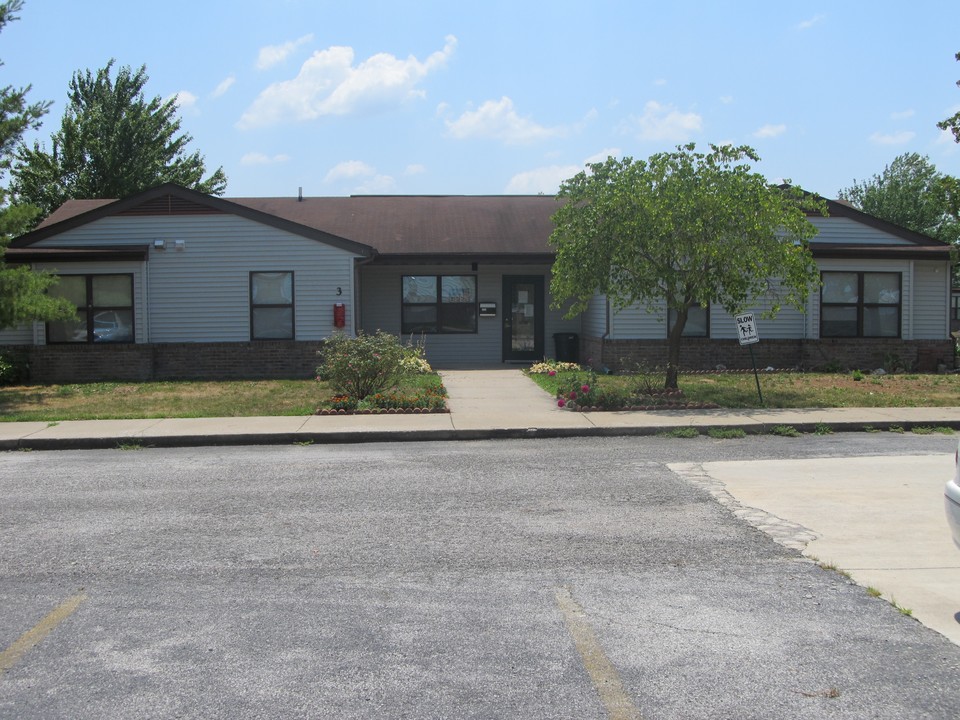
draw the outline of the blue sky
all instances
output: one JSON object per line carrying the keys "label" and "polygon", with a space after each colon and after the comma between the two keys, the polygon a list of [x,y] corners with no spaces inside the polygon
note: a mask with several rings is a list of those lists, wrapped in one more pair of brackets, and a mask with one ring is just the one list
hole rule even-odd
{"label": "blue sky", "polygon": [[222,165],[229,178],[227,197],[304,195],[554,193],[562,179],[607,155],[645,157],[684,142],[751,144],[761,155],[757,169],[771,180],[786,179],[831,198],[855,180],[870,177],[903,152],[927,154],[941,171],[960,176],[960,147],[937,129],[936,123],[959,109],[960,1],[814,3],[641,1],[539,2],[276,0],[269,2],[198,0],[142,5],[113,1],[27,0],[19,18],[0,33],[1,84],[33,85],[30,99],[55,101],[38,138],[45,141],[59,127],[70,77],[76,70],[97,70],[114,57],[119,65],[148,66],[147,95],[178,98],[183,126],[211,169]]}

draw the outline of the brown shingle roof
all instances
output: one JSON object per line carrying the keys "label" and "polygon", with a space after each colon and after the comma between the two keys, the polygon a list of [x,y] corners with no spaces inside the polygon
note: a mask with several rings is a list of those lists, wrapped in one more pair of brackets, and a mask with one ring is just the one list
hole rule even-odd
{"label": "brown shingle roof", "polygon": [[554,227],[550,219],[560,204],[551,196],[354,196],[349,197],[303,198],[235,198],[231,202],[327,232],[375,248],[380,255],[399,254],[427,254],[438,255],[487,253],[500,254],[540,254],[553,252],[547,241]]}
{"label": "brown shingle roof", "polygon": [[[550,219],[560,205],[553,196],[352,196],[347,197],[263,198],[222,198],[223,201],[374,248],[381,255],[500,255],[553,254],[548,239],[554,227]],[[39,230],[111,204],[114,200],[69,200],[38,226]]]}

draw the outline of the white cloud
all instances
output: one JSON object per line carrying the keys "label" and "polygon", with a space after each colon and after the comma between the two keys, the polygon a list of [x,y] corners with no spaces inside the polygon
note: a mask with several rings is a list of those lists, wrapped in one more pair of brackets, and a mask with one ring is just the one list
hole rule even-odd
{"label": "white cloud", "polygon": [[732,95],[724,95],[719,98],[721,103],[726,104],[731,104],[735,101]]}
{"label": "white cloud", "polygon": [[189,91],[184,90],[176,93],[173,97],[175,103],[179,109],[184,111],[197,109],[198,97]]}
{"label": "white cloud", "polygon": [[342,179],[351,179],[374,176],[376,173],[376,169],[364,162],[354,160],[341,162],[332,168],[325,176],[324,182],[331,182]]}
{"label": "white cloud", "polygon": [[655,80],[654,80],[653,84],[656,86],[661,86],[659,87],[665,86],[669,83],[668,82],[665,78],[659,78]]}
{"label": "white cloud", "polygon": [[801,31],[809,29],[818,24],[824,20],[826,16],[822,14],[818,14],[807,20],[802,21],[797,25],[797,29]]}
{"label": "white cloud", "polygon": [[236,125],[242,129],[268,126],[289,120],[303,122],[330,115],[345,115],[361,110],[393,106],[416,97],[423,97],[424,93],[416,87],[428,74],[444,66],[456,47],[456,38],[448,35],[444,48],[432,54],[422,62],[411,56],[402,60],[386,53],[376,54],[355,66],[353,48],[336,46],[314,53],[302,66],[296,78],[269,85],[244,113]]}
{"label": "white cloud", "polygon": [[648,101],[645,106],[643,116],[632,115],[620,125],[623,131],[636,134],[638,139],[645,140],[684,142],[693,134],[701,131],[703,126],[703,118],[694,112],[682,113],[671,105],[662,105],[655,101]]}
{"label": "white cloud", "polygon": [[620,148],[606,148],[590,156],[580,165],[551,165],[519,173],[513,176],[508,183],[504,192],[508,194],[555,194],[563,181],[572,177],[584,169],[587,164],[603,162],[610,156],[618,157],[621,153]]}
{"label": "white cloud", "polygon": [[592,155],[585,159],[584,164],[598,163],[606,161],[610,157],[619,157],[622,152],[620,148],[613,147],[604,149]]}
{"label": "white cloud", "polygon": [[553,165],[515,174],[509,181],[504,192],[508,194],[535,194],[542,193],[551,195],[556,193],[562,181],[579,173],[584,168],[574,165]]}
{"label": "white cloud", "polygon": [[218,84],[213,93],[213,97],[219,97],[225,94],[230,88],[235,83],[236,79],[234,75],[230,75]]}
{"label": "white cloud", "polygon": [[290,157],[285,154],[280,154],[269,156],[263,153],[256,152],[252,152],[244,155],[241,159],[241,164],[247,166],[253,166],[274,164],[283,163],[289,161]]}
{"label": "white cloud", "polygon": [[409,164],[405,169],[404,174],[408,176],[420,175],[426,172],[426,167],[421,164]]}
{"label": "white cloud", "polygon": [[786,131],[787,127],[785,124],[776,124],[778,125],[768,124],[761,127],[753,133],[753,136],[757,138],[773,138],[782,134]]}
{"label": "white cloud", "polygon": [[361,161],[352,160],[342,162],[332,168],[324,178],[324,183],[331,183],[339,181],[352,181],[359,182],[349,192],[357,194],[381,194],[392,190],[396,184],[393,176],[379,174],[373,166]]}
{"label": "white cloud", "polygon": [[538,124],[530,119],[519,116],[515,110],[511,98],[504,96],[498,101],[489,100],[483,103],[478,110],[465,112],[453,122],[447,121],[448,132],[453,137],[460,139],[477,138],[492,138],[512,144],[527,143],[564,134],[563,128],[549,128]]}
{"label": "white cloud", "polygon": [[394,189],[395,185],[394,178],[388,175],[375,174],[353,189],[351,193],[360,194],[384,194],[389,192]]}
{"label": "white cloud", "polygon": [[903,111],[891,113],[890,118],[894,120],[898,120],[907,119],[915,115],[915,111],[912,109],[908,109]]}
{"label": "white cloud", "polygon": [[299,47],[313,40],[313,34],[309,34],[292,41],[289,41],[280,45],[268,46],[261,48],[258,55],[257,65],[257,69],[264,70],[283,62],[289,56]]}
{"label": "white cloud", "polygon": [[915,133],[911,131],[900,131],[900,132],[889,134],[884,134],[877,131],[870,136],[869,140],[875,144],[882,145],[897,145],[907,143],[915,137]]}

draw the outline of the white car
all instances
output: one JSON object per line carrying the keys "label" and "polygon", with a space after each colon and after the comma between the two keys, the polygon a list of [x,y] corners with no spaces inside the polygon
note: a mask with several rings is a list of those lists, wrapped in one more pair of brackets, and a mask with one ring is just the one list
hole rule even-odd
{"label": "white car", "polygon": [[954,543],[960,548],[960,441],[958,441],[958,447],[955,456],[955,471],[953,479],[948,482],[945,489],[945,502],[947,518],[951,531]]}

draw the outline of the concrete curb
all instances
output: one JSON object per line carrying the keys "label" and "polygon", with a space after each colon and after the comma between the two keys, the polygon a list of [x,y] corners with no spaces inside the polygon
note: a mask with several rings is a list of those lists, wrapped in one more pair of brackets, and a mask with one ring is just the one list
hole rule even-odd
{"label": "concrete curb", "polygon": [[653,425],[637,425],[617,427],[552,427],[404,430],[333,430],[321,432],[268,432],[209,434],[96,436],[65,438],[43,438],[25,437],[0,440],[0,451],[103,449],[188,447],[211,446],[342,444],[405,442],[468,441],[507,439],[546,439],[580,437],[636,437],[668,434],[681,428],[694,427],[700,435],[706,435],[710,429],[740,429],[748,435],[769,435],[775,427],[787,424],[804,434],[812,434],[823,428],[836,432],[864,432],[867,428],[886,432],[895,427],[909,432],[915,428],[937,426],[960,430],[960,421],[947,420],[938,422],[878,420],[870,423],[858,421],[829,421],[793,423],[766,422],[762,423],[722,422],[694,425],[691,418],[691,424]]}

